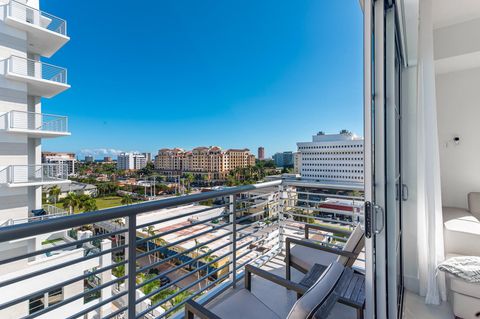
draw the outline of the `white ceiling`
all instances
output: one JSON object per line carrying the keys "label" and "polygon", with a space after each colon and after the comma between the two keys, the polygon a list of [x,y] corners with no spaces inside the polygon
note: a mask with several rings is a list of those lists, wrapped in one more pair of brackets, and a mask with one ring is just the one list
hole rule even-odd
{"label": "white ceiling", "polygon": [[480,0],[432,0],[433,6],[433,20],[434,28],[438,28],[447,26],[475,19],[480,17]]}

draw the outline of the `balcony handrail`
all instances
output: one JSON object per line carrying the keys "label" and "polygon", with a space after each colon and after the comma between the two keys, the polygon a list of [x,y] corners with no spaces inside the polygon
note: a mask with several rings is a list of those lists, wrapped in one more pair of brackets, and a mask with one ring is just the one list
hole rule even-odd
{"label": "balcony handrail", "polygon": [[79,227],[83,225],[125,217],[131,217],[156,210],[189,204],[218,197],[231,195],[281,185],[282,181],[275,181],[256,184],[246,185],[208,192],[163,199],[112,208],[96,211],[62,217],[38,222],[9,226],[3,228],[0,232],[0,242],[10,241],[32,236],[58,231],[69,228]]}
{"label": "balcony handrail", "polygon": [[[58,21],[59,22],[59,26],[55,29],[50,29],[45,27],[39,26],[47,30],[66,36],[67,34],[67,22],[66,20],[47,12],[38,9],[30,6],[26,4],[19,2],[15,0],[10,0],[9,4],[8,5],[11,11],[12,4],[18,5],[26,8],[33,11],[38,12],[42,15],[48,18],[52,18]],[[9,12],[11,16],[12,15],[10,10]],[[63,32],[61,31],[57,31],[59,30],[63,30]]]}
{"label": "balcony handrail", "polygon": [[32,114],[45,116],[49,116],[59,118],[68,119],[68,116],[54,114],[46,113],[33,112],[29,111],[16,110],[12,110],[6,113],[21,113]]}
{"label": "balcony handrail", "polygon": [[67,71],[67,69],[63,67],[48,63],[40,60],[36,60],[24,57],[19,56],[14,54],[12,54],[11,56],[6,59],[16,58],[32,62],[37,63],[55,68],[62,70]]}

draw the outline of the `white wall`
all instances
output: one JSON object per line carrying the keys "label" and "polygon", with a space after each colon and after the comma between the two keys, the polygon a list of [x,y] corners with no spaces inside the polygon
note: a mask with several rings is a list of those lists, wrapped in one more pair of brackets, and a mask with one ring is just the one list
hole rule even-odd
{"label": "white wall", "polygon": [[[467,192],[480,191],[480,68],[468,70],[437,75],[436,82],[438,117],[438,127],[439,135],[443,206],[467,207]],[[460,142],[457,146],[453,142],[454,136],[460,136]]]}

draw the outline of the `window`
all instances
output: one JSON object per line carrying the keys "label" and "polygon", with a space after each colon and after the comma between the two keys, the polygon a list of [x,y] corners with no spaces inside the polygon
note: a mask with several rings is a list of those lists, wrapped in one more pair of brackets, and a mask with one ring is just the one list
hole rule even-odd
{"label": "window", "polygon": [[45,298],[44,294],[40,294],[36,296],[35,296],[29,300],[29,314],[32,314],[41,310],[45,308]]}
{"label": "window", "polygon": [[58,303],[64,300],[63,292],[63,288],[59,288],[54,290],[53,290],[48,293],[48,305],[50,306]]}

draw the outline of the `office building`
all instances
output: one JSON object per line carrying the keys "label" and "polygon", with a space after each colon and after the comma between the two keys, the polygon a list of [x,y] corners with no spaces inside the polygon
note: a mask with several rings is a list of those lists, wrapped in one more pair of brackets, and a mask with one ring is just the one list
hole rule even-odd
{"label": "office building", "polygon": [[301,142],[297,143],[298,149],[300,153],[300,173],[302,178],[322,181],[326,181],[363,183],[364,179],[364,155],[363,138],[357,136],[349,132],[345,132],[338,134],[325,134],[321,132],[312,137],[312,142]]}
{"label": "office building", "polygon": [[274,162],[277,167],[285,167],[285,168],[294,166],[294,159],[293,152],[287,151],[288,152],[275,153],[272,158]]}
{"label": "office building", "polygon": [[145,167],[147,162],[145,157],[143,154],[133,153],[121,153],[117,158],[117,169],[122,170],[136,170],[141,169]]}
{"label": "office building", "polygon": [[147,163],[151,162],[152,160],[152,154],[149,152],[146,152],[142,153],[145,158]]}
{"label": "office building", "polygon": [[264,147],[260,146],[258,149],[258,153],[257,156],[258,160],[264,160],[265,158],[265,151]]}
{"label": "office building", "polygon": [[70,175],[75,174],[75,170],[76,160],[75,153],[59,152],[42,152],[42,163],[49,164],[47,163],[54,164],[59,164],[60,167],[63,167],[63,164],[65,164],[67,169],[67,174]]}
{"label": "office building", "polygon": [[86,155],[84,159],[84,162],[87,163],[93,163],[94,161],[94,157],[91,155]]}
{"label": "office building", "polygon": [[294,167],[294,174],[300,174],[301,166],[301,152],[294,152],[293,154],[294,164],[293,169]]}

